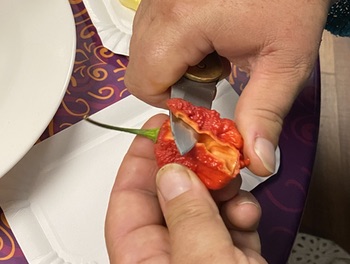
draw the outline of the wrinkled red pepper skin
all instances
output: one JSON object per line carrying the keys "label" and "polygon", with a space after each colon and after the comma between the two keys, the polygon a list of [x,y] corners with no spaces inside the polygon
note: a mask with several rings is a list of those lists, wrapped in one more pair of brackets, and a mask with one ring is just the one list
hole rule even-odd
{"label": "wrinkled red pepper skin", "polygon": [[218,112],[201,107],[197,107],[182,99],[174,98],[168,100],[168,106],[171,112],[191,126],[199,135],[198,141],[192,150],[182,156],[177,149],[171,130],[169,118],[165,121],[160,129],[157,142],[155,144],[155,153],[158,165],[161,167],[169,163],[178,163],[188,167],[195,172],[208,189],[216,190],[224,187],[234,178],[238,175],[241,169],[249,164],[249,159],[244,158],[242,153],[243,145],[243,139],[232,120],[221,118]]}

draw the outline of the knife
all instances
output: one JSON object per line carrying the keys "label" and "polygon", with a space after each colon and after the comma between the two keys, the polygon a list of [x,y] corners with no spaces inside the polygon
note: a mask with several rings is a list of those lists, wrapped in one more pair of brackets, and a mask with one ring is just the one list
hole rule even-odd
{"label": "knife", "polygon": [[[212,103],[216,94],[216,85],[219,80],[228,76],[231,70],[230,62],[226,59],[219,56],[215,51],[205,57],[199,64],[189,67],[183,77],[171,87],[171,98],[181,98],[193,104],[193,105],[205,107],[211,110]],[[170,114],[171,129],[177,147],[181,155],[185,154],[193,148],[197,141],[197,133],[188,125],[171,113]]]}

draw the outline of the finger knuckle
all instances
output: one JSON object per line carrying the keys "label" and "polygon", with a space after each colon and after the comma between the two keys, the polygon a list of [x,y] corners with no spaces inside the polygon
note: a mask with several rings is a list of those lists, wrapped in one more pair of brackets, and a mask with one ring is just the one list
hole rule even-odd
{"label": "finger knuckle", "polygon": [[219,213],[210,206],[210,205],[197,200],[190,200],[184,202],[178,203],[171,205],[171,209],[167,217],[167,223],[171,225],[174,228],[181,226],[183,227],[185,223],[188,228],[188,223],[202,223],[217,217]]}

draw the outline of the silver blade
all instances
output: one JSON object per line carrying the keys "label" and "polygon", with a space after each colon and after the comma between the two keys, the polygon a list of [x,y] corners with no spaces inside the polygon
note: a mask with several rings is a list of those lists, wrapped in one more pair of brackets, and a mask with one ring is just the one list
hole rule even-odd
{"label": "silver blade", "polygon": [[180,119],[176,117],[172,114],[170,114],[171,127],[172,131],[175,141],[177,147],[181,155],[183,155],[187,153],[193,148],[197,141],[197,133],[189,126]]}
{"label": "silver blade", "polygon": [[[206,83],[201,83],[193,81],[183,77],[177,83],[172,86],[171,93],[171,98],[181,98],[192,103],[193,105],[207,107],[205,108],[211,109],[212,101],[214,100],[216,92],[216,82]],[[189,126],[180,119],[171,114],[170,116],[171,126],[172,131],[175,141],[177,147],[181,155],[183,155],[190,151],[193,148],[197,141],[197,133]]]}

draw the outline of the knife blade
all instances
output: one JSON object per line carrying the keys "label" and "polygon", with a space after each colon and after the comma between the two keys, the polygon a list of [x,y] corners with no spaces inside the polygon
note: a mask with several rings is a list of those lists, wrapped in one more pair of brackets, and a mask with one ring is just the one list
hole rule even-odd
{"label": "knife blade", "polygon": [[[211,109],[212,103],[216,94],[216,85],[219,79],[227,76],[231,69],[229,61],[220,57],[215,51],[203,59],[200,63],[195,66],[189,67],[184,76],[176,83],[171,88],[171,98],[181,98],[188,101],[197,106],[202,106]],[[197,141],[197,133],[188,125],[171,113],[170,114],[171,128],[176,145],[181,155],[185,154],[193,148]]]}

